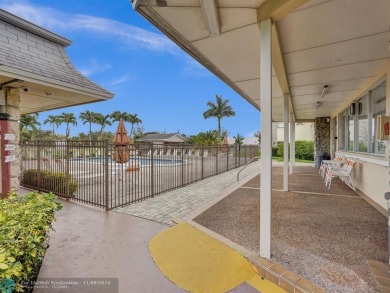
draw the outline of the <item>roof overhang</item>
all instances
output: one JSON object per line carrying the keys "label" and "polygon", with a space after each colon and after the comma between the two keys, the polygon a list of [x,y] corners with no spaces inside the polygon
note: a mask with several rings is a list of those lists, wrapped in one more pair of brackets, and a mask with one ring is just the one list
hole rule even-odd
{"label": "roof overhang", "polygon": [[40,78],[35,78],[24,73],[17,73],[4,70],[2,66],[0,66],[0,84],[6,83],[11,80],[18,79],[21,81],[7,84],[6,87],[16,88],[19,89],[20,103],[20,110],[21,114],[26,114],[39,112],[62,108],[72,106],[107,100],[111,98],[112,96],[103,95],[99,92],[88,91],[84,88],[76,87],[70,87],[69,84],[62,84],[57,81],[43,80]]}
{"label": "roof overhang", "polygon": [[[18,88],[20,93],[20,108],[21,114],[25,114],[43,111],[107,100],[113,97],[113,94],[107,91],[84,76],[74,68],[63,47],[69,46],[71,41],[44,29],[5,11],[0,9],[0,26],[1,33],[4,37],[0,42],[0,86],[6,83],[6,87]],[[9,82],[16,79],[18,82]]]}
{"label": "roof overhang", "polygon": [[[205,15],[203,0],[167,0],[163,1],[151,0],[132,1],[134,9],[142,15],[190,55],[216,75],[256,108],[260,110],[260,31],[258,25],[259,21],[269,18],[273,20],[272,36],[273,70],[272,86],[273,109],[273,119],[280,122],[283,118],[283,95],[290,95],[290,113],[294,114],[296,121],[310,121],[318,117],[331,116],[339,111],[358,94],[373,76],[384,67],[388,67],[390,56],[389,45],[390,1],[384,0],[369,1],[365,0],[337,0],[333,1],[319,0],[243,0],[239,1],[225,0],[211,1],[217,8],[214,21],[214,32],[219,25],[220,33],[212,33],[210,29],[210,15]],[[326,84],[330,89],[324,98],[320,98],[322,90]],[[316,108],[317,101],[321,101],[321,106]]]}

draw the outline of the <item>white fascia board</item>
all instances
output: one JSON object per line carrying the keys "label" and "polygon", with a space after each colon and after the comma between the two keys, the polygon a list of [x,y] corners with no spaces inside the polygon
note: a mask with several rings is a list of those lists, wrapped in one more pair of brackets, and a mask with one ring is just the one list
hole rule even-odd
{"label": "white fascia board", "polygon": [[95,97],[101,100],[108,100],[112,98],[115,94],[102,92],[87,88],[67,83],[57,80],[38,75],[28,72],[2,65],[0,65],[0,75],[8,76],[11,78],[15,78],[34,83],[43,85],[57,88],[81,94]]}

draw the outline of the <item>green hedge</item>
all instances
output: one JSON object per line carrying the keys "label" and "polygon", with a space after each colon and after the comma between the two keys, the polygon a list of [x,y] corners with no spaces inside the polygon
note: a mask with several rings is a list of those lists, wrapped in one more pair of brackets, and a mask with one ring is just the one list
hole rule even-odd
{"label": "green hedge", "polygon": [[[307,141],[303,140],[301,141],[296,141],[295,144],[295,157],[298,159],[314,161],[314,142],[312,141]],[[277,155],[275,156],[282,157],[283,155],[283,148],[284,144],[280,143],[277,148]]]}
{"label": "green hedge", "polygon": [[11,194],[9,198],[0,200],[0,292],[5,292],[7,285],[11,292],[14,285],[16,285],[16,292],[20,292],[24,291],[23,284],[34,280],[38,273],[39,267],[45,254],[49,237],[48,233],[55,218],[55,212],[60,210],[63,207],[57,202],[55,194],[40,194],[33,192],[19,198],[15,193]]}
{"label": "green hedge", "polygon": [[[78,189],[78,184],[76,180],[73,176],[68,176],[63,173],[46,170],[40,170],[40,189],[52,192],[58,194],[63,195],[67,195],[67,185],[69,180],[69,196],[73,196]],[[28,186],[38,188],[38,178],[37,173],[39,172],[35,169],[24,170],[23,175],[22,184]]]}

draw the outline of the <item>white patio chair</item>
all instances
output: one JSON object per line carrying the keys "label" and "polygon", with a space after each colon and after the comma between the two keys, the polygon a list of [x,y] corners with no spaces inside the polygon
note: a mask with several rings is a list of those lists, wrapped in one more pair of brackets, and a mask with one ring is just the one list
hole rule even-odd
{"label": "white patio chair", "polygon": [[332,178],[338,177],[339,178],[355,191],[356,191],[354,184],[350,175],[353,168],[356,162],[356,159],[352,158],[348,158],[346,162],[343,167],[329,165],[326,172],[325,179],[325,184],[330,190]]}
{"label": "white patio chair", "polygon": [[207,157],[208,155],[208,150],[204,150],[203,153],[203,157]]}
{"label": "white patio chair", "polygon": [[194,153],[195,156],[200,156],[200,150],[198,149],[196,149]]}
{"label": "white patio chair", "polygon": [[325,180],[326,170],[327,172],[328,166],[340,166],[340,163],[345,160],[345,157],[341,155],[336,155],[335,159],[333,160],[324,160],[322,161],[319,169],[319,173],[324,180]]}

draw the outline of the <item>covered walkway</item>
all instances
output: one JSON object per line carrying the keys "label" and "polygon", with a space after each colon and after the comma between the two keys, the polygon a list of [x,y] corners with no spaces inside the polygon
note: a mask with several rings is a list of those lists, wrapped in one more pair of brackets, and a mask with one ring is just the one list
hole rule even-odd
{"label": "covered walkway", "polygon": [[[64,207],[57,215],[57,220],[53,226],[54,230],[51,234],[50,243],[39,274],[38,279],[43,281],[47,278],[54,278],[64,281],[68,278],[96,278],[100,281],[104,278],[113,278],[117,280],[119,285],[119,292],[114,287],[100,286],[96,287],[90,286],[68,288],[66,292],[116,293],[141,292],[185,292],[172,283],[159,271],[149,253],[147,245],[150,239],[159,232],[167,228],[166,225],[113,212],[103,212],[95,209],[61,200]],[[33,292],[65,292],[60,287],[57,291],[54,287],[49,290],[40,289],[36,286]]]}
{"label": "covered walkway", "polygon": [[[378,292],[382,286],[377,282],[368,265],[368,259],[387,263],[387,219],[361,197],[339,180],[334,181],[330,190],[325,188],[317,169],[310,167],[296,167],[295,174],[289,175],[290,189],[287,193],[282,191],[282,168],[273,168],[272,215],[272,261],[305,278],[329,292]],[[260,179],[258,175],[196,217],[194,221],[236,243],[255,252],[259,251],[260,231],[259,215],[260,205],[259,191]]]}

